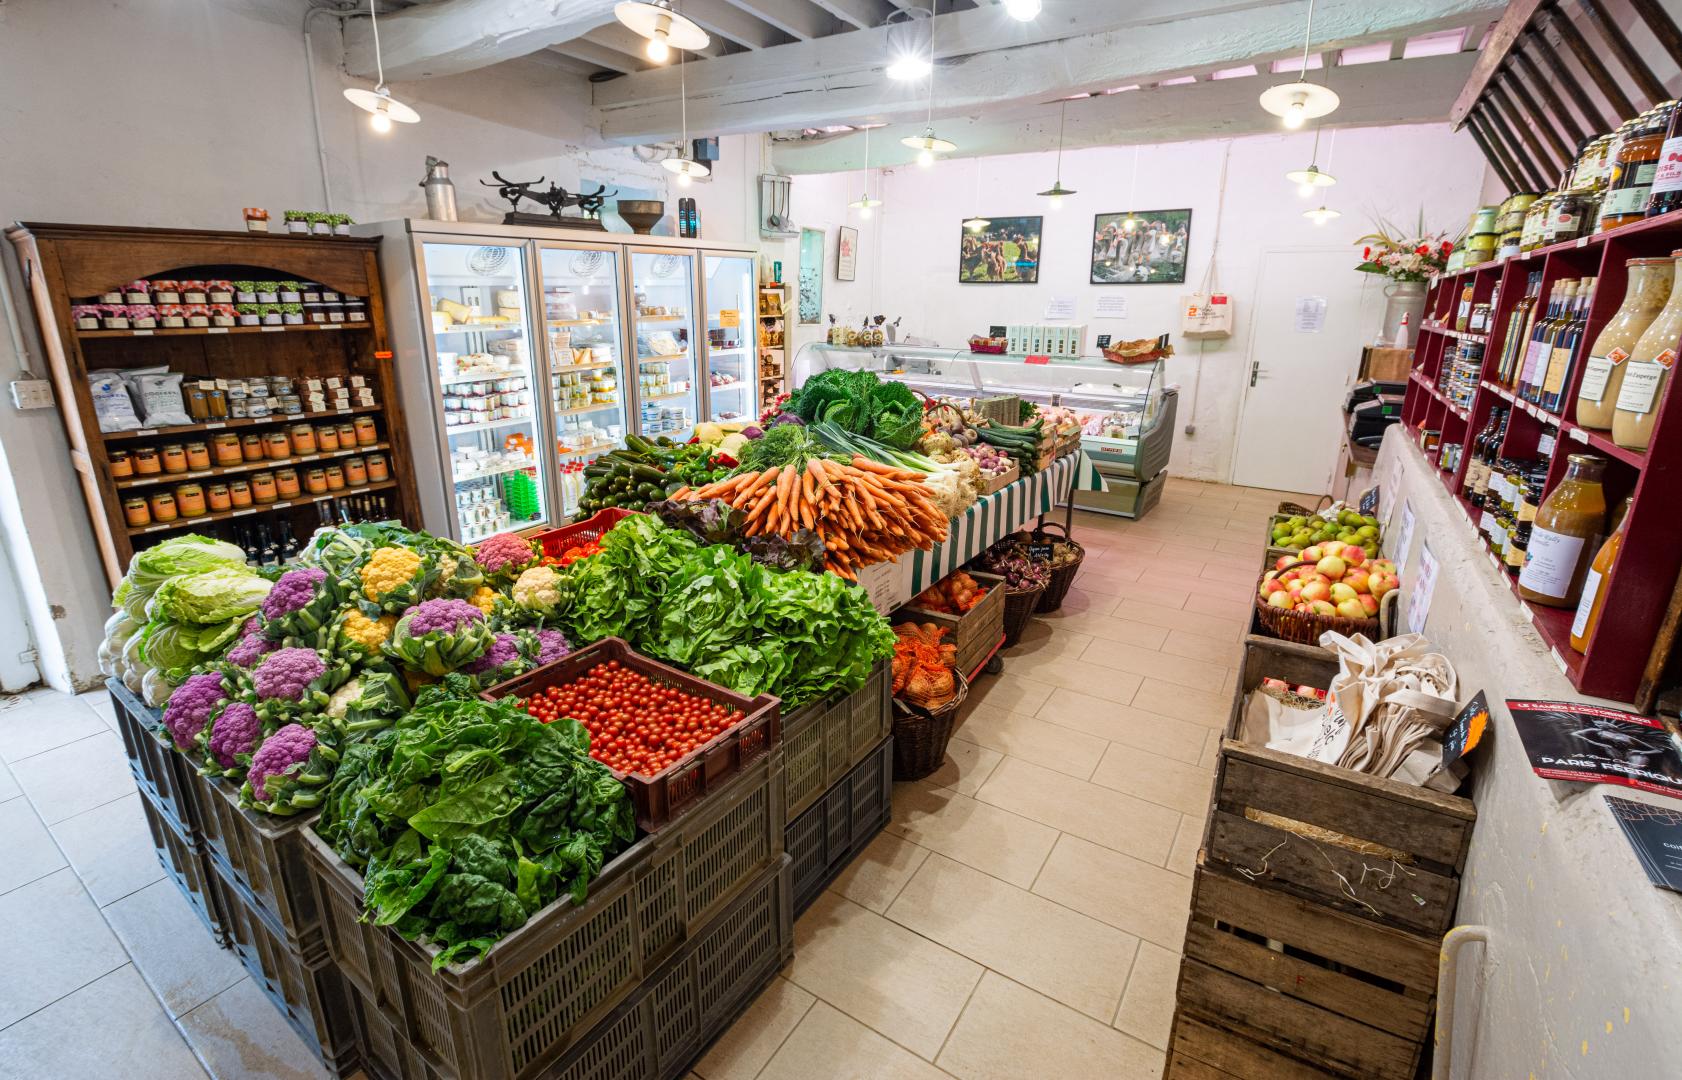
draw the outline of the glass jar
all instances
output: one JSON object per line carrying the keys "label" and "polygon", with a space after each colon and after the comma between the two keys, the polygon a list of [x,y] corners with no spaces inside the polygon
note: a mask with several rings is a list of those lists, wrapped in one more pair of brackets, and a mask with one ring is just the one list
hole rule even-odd
{"label": "glass jar", "polygon": [[133,465],[135,474],[141,476],[159,475],[162,471],[162,464],[158,451],[152,447],[137,447],[132,452]]}
{"label": "glass jar", "polygon": [[177,520],[179,515],[176,500],[174,494],[167,490],[160,490],[152,493],[149,500],[149,507],[153,520],[159,522],[171,522]]}
{"label": "glass jar", "polygon": [[298,497],[301,490],[299,478],[296,469],[290,468],[276,470],[275,479],[277,491],[280,498],[288,499]]}
{"label": "glass jar", "polygon": [[207,512],[205,494],[202,486],[196,483],[178,485],[174,492],[179,513],[186,518],[202,516]]}
{"label": "glass jar", "polygon": [[134,496],[125,499],[123,503],[126,524],[132,528],[139,528],[149,525],[152,521],[148,503],[146,497]]}
{"label": "glass jar", "polygon": [[275,477],[272,472],[264,471],[253,474],[250,479],[250,487],[253,500],[258,504],[272,503],[278,499],[278,491]]}
{"label": "glass jar", "polygon": [[264,460],[264,441],[261,435],[253,433],[244,435],[241,440],[242,453],[243,459],[247,463],[260,461]]}
{"label": "glass jar", "polygon": [[1670,101],[1662,103],[1638,117],[1619,145],[1612,167],[1608,188],[1601,205],[1598,230],[1603,231],[1644,219],[1669,121],[1677,103]]}
{"label": "glass jar", "polygon": [[317,452],[317,443],[314,429],[309,424],[297,424],[290,428],[291,449],[293,454],[298,455],[312,454]]}
{"label": "glass jar", "polygon": [[167,444],[163,446],[160,458],[163,472],[167,474],[176,474],[188,471],[188,465],[184,448],[181,444]]}
{"label": "glass jar", "polygon": [[354,449],[358,444],[358,438],[356,429],[353,423],[347,421],[337,425],[337,432],[340,449]]}
{"label": "glass jar", "polygon": [[1550,199],[1542,227],[1542,244],[1547,245],[1573,240],[1588,233],[1592,228],[1598,209],[1598,199],[1587,193],[1563,192]]}
{"label": "glass jar", "polygon": [[1606,180],[1606,155],[1612,141],[1612,134],[1606,133],[1591,137],[1584,142],[1577,159],[1568,177],[1566,188],[1572,192],[1590,195],[1596,195],[1604,189]]}
{"label": "glass jar", "polygon": [[1604,529],[1607,508],[1601,481],[1605,460],[1589,454],[1571,454],[1565,477],[1541,504],[1533,524],[1526,559],[1519,577],[1519,593],[1524,599],[1544,606],[1574,608],[1580,599],[1592,554],[1589,545]]}
{"label": "glass jar", "polygon": [[1607,430],[1612,427],[1616,403],[1624,380],[1625,364],[1645,332],[1664,308],[1673,291],[1676,258],[1629,259],[1625,264],[1628,276],[1625,296],[1619,309],[1601,330],[1589,350],[1575,407],[1575,421],[1586,429]]}
{"label": "glass jar", "polygon": [[337,428],[331,425],[324,425],[315,429],[316,442],[319,450],[323,452],[334,451],[340,449],[339,437]]}
{"label": "glass jar", "polygon": [[245,479],[235,479],[229,482],[228,486],[231,505],[235,508],[246,508],[253,505],[253,497],[249,481]]}
{"label": "glass jar", "polygon": [[206,501],[211,512],[219,512],[226,511],[232,508],[229,486],[225,483],[212,483],[206,487]]}
{"label": "glass jar", "polygon": [[270,460],[283,460],[291,456],[291,442],[285,430],[277,430],[266,433],[263,438],[266,458]]}
{"label": "glass jar", "polygon": [[326,494],[328,487],[324,469],[320,468],[312,468],[307,471],[304,478],[305,491],[313,495]]}
{"label": "glass jar", "polygon": [[110,475],[115,478],[131,477],[134,473],[134,466],[128,450],[112,449],[108,456],[108,460]]}
{"label": "glass jar", "polygon": [[366,416],[357,416],[352,423],[356,444],[360,446],[369,446],[378,443],[378,432],[376,424],[372,417]]}
{"label": "glass jar", "polygon": [[366,463],[369,482],[379,483],[389,479],[389,470],[386,455],[377,453],[367,456]]}
{"label": "glass jar", "polygon": [[340,465],[334,464],[328,466],[324,469],[327,486],[330,491],[342,490],[346,485],[346,481],[344,471]]}
{"label": "glass jar", "polygon": [[[1668,376],[1676,361],[1678,340],[1682,338],[1682,288],[1674,279],[1682,276],[1673,274],[1671,292],[1664,307],[1642,334],[1623,365],[1622,380],[1617,392],[1611,426],[1612,438],[1620,447],[1644,451],[1649,443],[1653,426],[1668,383]],[[1672,261],[1682,256],[1682,251],[1672,251]]]}
{"label": "glass jar", "polygon": [[1474,302],[1474,283],[1468,282],[1462,290],[1456,314],[1455,329],[1460,332],[1467,332],[1470,320],[1470,315]]}
{"label": "glass jar", "polygon": [[215,463],[220,466],[239,465],[243,460],[240,438],[236,433],[220,433],[212,437],[211,447]]}
{"label": "glass jar", "polygon": [[349,457],[343,463],[343,472],[346,485],[352,487],[365,486],[368,482],[368,475],[365,461],[360,457]]}
{"label": "glass jar", "polygon": [[1682,108],[1672,110],[1670,123],[1661,149],[1660,158],[1652,185],[1646,216],[1653,217],[1682,209]]}
{"label": "glass jar", "polygon": [[1520,251],[1530,251],[1545,244],[1546,225],[1557,197],[1552,193],[1548,193],[1530,205],[1525,212],[1520,234]]}
{"label": "glass jar", "polygon": [[204,470],[211,468],[211,458],[207,444],[200,442],[187,443],[185,449],[187,465],[190,470]]}

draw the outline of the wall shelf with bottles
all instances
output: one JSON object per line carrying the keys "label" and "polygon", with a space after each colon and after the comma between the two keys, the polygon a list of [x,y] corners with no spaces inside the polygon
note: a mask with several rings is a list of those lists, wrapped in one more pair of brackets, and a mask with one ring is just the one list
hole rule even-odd
{"label": "wall shelf with bottles", "polygon": [[[1682,518],[1674,510],[1682,496],[1682,406],[1673,401],[1667,376],[1651,409],[1651,430],[1645,450],[1617,445],[1610,430],[1578,423],[1577,406],[1593,345],[1623,305],[1630,281],[1629,260],[1666,258],[1682,247],[1682,213],[1673,213],[1440,276],[1429,287],[1403,411],[1403,424],[1419,448],[1431,434],[1438,477],[1460,506],[1479,545],[1491,546],[1479,523],[1485,511],[1469,497],[1468,479],[1483,436],[1486,458],[1532,464],[1542,501],[1560,488],[1572,453],[1599,458],[1608,517],[1628,496],[1631,500],[1618,556],[1599,586],[1607,599],[1581,653],[1571,647],[1574,610],[1518,601],[1578,691],[1650,709],[1668,661],[1682,607]],[[1549,376],[1544,362],[1534,365],[1525,388],[1525,359],[1539,330],[1565,334],[1561,364]],[[1487,305],[1487,330],[1457,329],[1461,305],[1467,298],[1473,306]],[[1564,301],[1566,310],[1547,326],[1550,297]],[[1594,279],[1589,299],[1571,295],[1585,279]],[[1505,415],[1504,430],[1493,429],[1492,419]],[[1516,574],[1502,572],[1517,595]],[[1590,539],[1586,559],[1601,546]]]}

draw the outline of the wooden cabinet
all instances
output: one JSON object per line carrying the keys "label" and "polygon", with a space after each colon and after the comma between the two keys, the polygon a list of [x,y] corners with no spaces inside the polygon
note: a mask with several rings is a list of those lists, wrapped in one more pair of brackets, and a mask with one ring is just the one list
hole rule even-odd
{"label": "wooden cabinet", "polygon": [[[375,239],[55,224],[21,223],[8,230],[39,326],[70,448],[107,577],[115,585],[134,551],[186,530],[232,538],[246,524],[285,525],[300,542],[322,522],[377,510],[410,524],[419,522],[408,443],[387,335]],[[365,320],[271,326],[191,326],[138,329],[79,329],[71,308],[142,279],[300,281],[365,301]],[[373,403],[351,402],[308,412],[243,418],[219,417],[184,425],[102,433],[90,390],[89,371],[155,367],[185,374],[188,380],[247,380],[260,376],[289,376],[302,393],[309,380],[340,379],[348,388],[356,375],[373,391]],[[352,422],[360,416],[374,419],[376,439],[372,445],[167,474],[114,476],[110,451],[204,441],[225,430],[246,434],[281,433],[296,425]],[[242,507],[131,527],[125,519],[123,501],[189,482],[206,487],[288,467],[300,473],[376,452],[388,461],[387,478],[316,494],[308,492]]]}

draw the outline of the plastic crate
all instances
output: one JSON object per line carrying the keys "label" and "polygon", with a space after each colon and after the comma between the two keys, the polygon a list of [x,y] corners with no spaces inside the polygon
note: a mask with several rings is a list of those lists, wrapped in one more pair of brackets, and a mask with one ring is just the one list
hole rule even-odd
{"label": "plastic crate", "polygon": [[782,757],[773,753],[762,756],[734,779],[659,832],[644,836],[605,867],[582,905],[563,898],[539,912],[482,957],[433,973],[431,947],[402,939],[394,930],[362,921],[363,880],[309,829],[305,839],[323,908],[328,950],[345,976],[440,1076],[460,1080],[520,1080],[540,1074],[618,1005],[783,853]]}
{"label": "plastic crate", "polygon": [[199,919],[207,928],[218,945],[228,948],[230,937],[223,902],[219,894],[209,862],[198,843],[174,827],[164,810],[146,793],[142,791],[141,806],[162,867],[180,890]]}
{"label": "plastic crate", "polygon": [[509,696],[525,698],[549,686],[573,682],[601,663],[616,661],[661,683],[743,712],[745,718],[652,777],[610,770],[626,785],[635,806],[638,827],[648,832],[661,828],[693,802],[719,787],[754,760],[764,756],[780,742],[779,698],[764,694],[751,699],[634,652],[626,641],[610,636],[552,662],[490,688],[480,696],[490,701]]}
{"label": "plastic crate", "polygon": [[205,848],[220,874],[261,908],[266,919],[295,948],[303,948],[309,940],[321,937],[321,919],[317,899],[310,879],[302,833],[319,813],[289,817],[265,815],[240,807],[238,788],[229,781],[193,774]]}
{"label": "plastic crate", "polygon": [[302,950],[294,946],[245,891],[221,873],[221,868],[213,864],[230,932],[232,946],[257,987],[265,994],[333,1076],[350,1076],[361,1063],[346,982],[328,954],[319,928]]}
{"label": "plastic crate", "polygon": [[641,512],[622,508],[607,508],[598,511],[588,518],[568,525],[533,534],[527,538],[539,544],[543,555],[557,558],[569,548],[587,540],[597,541],[623,519]]}
{"label": "plastic crate", "polygon": [[893,778],[893,740],[889,737],[786,828],[785,845],[792,861],[794,910],[796,916],[805,910],[890,820]]}
{"label": "plastic crate", "polygon": [[172,741],[160,737],[161,713],[148,707],[119,681],[112,679],[107,681],[120,737],[138,788],[171,823],[176,831],[195,841],[201,836],[201,822],[192,782],[197,773],[187,760],[174,749]]}
{"label": "plastic crate", "polygon": [[791,822],[848,771],[892,730],[891,667],[885,659],[874,668],[864,687],[850,695],[837,695],[809,704],[790,714],[783,722],[785,802],[787,821]]}

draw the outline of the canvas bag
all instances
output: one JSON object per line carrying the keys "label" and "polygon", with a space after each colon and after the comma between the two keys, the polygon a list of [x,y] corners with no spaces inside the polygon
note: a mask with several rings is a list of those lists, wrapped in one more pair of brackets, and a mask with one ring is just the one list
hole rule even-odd
{"label": "canvas bag", "polygon": [[1188,338],[1205,339],[1230,337],[1233,329],[1233,307],[1230,296],[1216,288],[1214,266],[1211,262],[1198,292],[1181,296],[1182,317],[1181,334]]}

